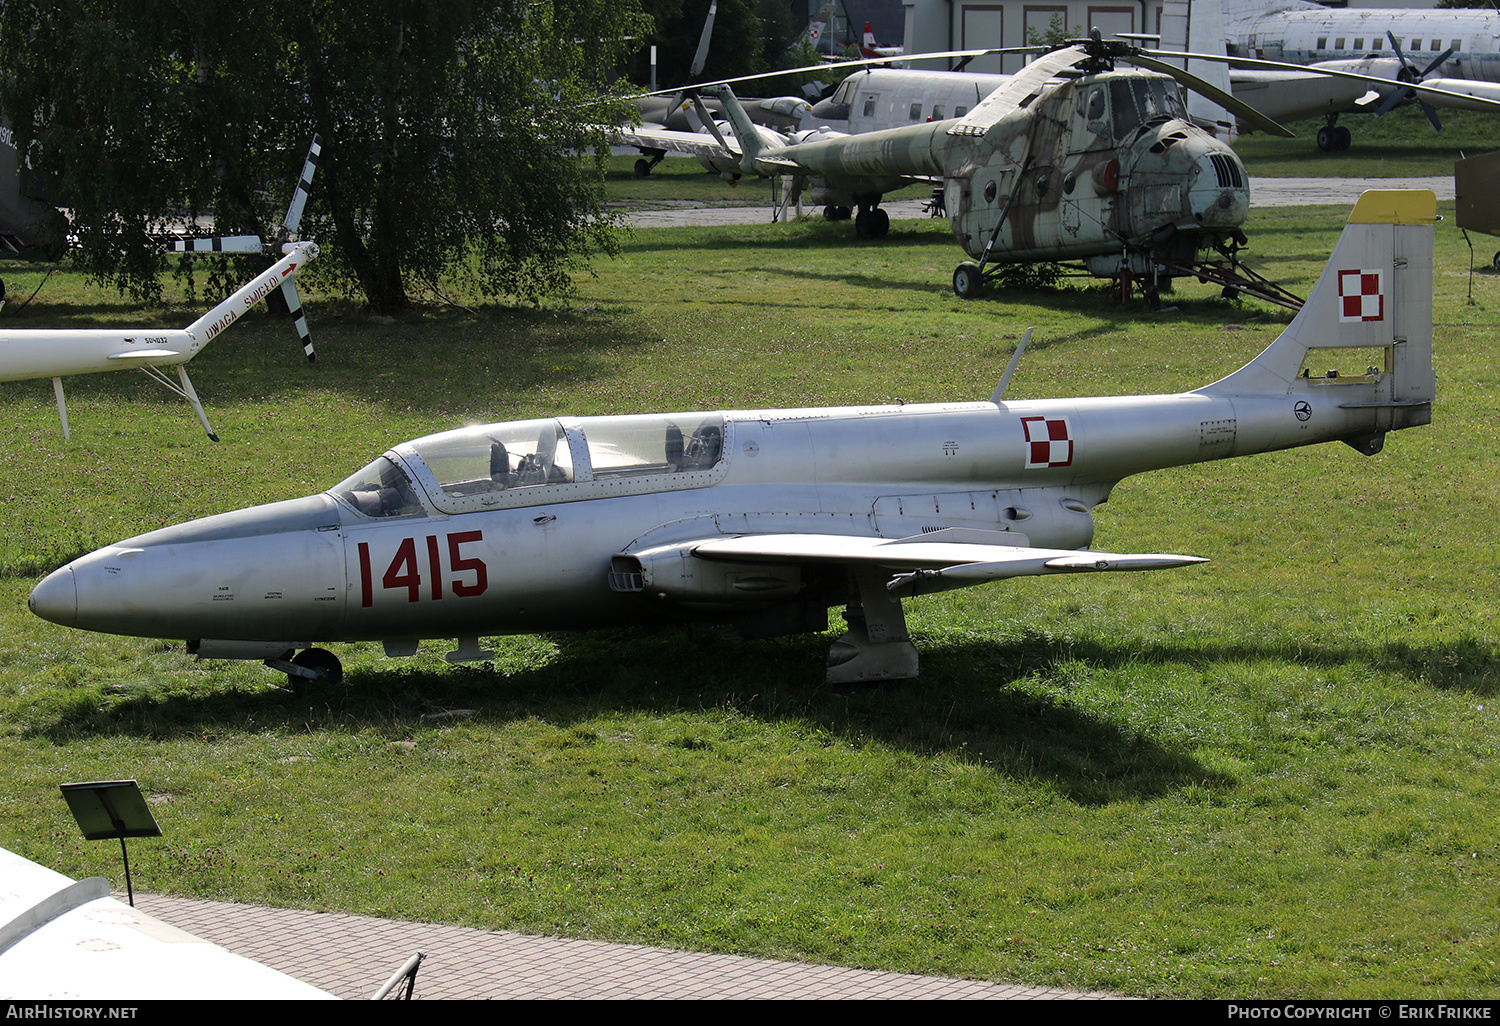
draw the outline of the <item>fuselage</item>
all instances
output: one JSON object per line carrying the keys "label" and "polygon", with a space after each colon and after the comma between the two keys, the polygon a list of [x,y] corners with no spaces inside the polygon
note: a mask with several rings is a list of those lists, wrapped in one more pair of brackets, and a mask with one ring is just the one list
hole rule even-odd
{"label": "fuselage", "polygon": [[204,343],[184,329],[147,329],[132,331],[112,329],[52,330],[25,329],[0,335],[0,381],[24,380],[41,377],[66,376],[127,369],[144,366],[170,366],[186,362],[194,357]]}
{"label": "fuselage", "polygon": [[1227,52],[1232,55],[1303,64],[1374,57],[1396,57],[1388,33],[1393,36],[1408,59],[1422,69],[1450,48],[1454,53],[1432,74],[1437,77],[1500,82],[1500,14],[1492,10],[1330,9],[1308,7],[1248,14],[1232,19],[1226,16]]}

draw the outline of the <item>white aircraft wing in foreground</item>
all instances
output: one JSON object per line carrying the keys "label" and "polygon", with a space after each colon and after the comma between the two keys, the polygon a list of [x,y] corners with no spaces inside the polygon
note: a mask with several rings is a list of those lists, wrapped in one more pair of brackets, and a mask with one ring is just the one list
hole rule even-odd
{"label": "white aircraft wing in foreground", "polygon": [[159,999],[225,999],[332,1000],[334,995],[182,931],[111,897],[108,881],[98,876],[76,881],[0,847],[0,1001],[99,1001],[122,1002]]}

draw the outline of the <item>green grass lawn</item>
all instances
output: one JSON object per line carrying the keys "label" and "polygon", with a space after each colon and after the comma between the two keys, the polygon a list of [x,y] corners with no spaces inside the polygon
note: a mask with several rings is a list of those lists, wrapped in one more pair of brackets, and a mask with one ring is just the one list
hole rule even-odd
{"label": "green grass lawn", "polygon": [[[959,253],[943,223],[898,221],[884,242],[858,242],[847,223],[635,231],[618,260],[597,262],[571,301],[531,310],[465,300],[380,323],[304,284],[321,363],[304,366],[290,326],[257,313],[238,323],[190,366],[222,444],[208,443],[185,405],[134,374],[70,379],[71,442],[63,442],[46,381],[0,384],[0,844],[75,876],[117,873],[117,852],[81,841],[56,788],[61,781],[136,777],[166,834],[131,846],[136,887],[210,898],[1133,994],[1187,997],[1491,997],[1500,983],[1500,790],[1497,778],[1497,362],[1500,274],[1467,275],[1469,252],[1449,219],[1438,226],[1435,311],[1439,392],[1432,426],[1396,434],[1373,459],[1338,444],[1130,478],[1098,514],[1101,548],[1201,553],[1211,564],[1154,574],[1022,580],[913,600],[907,611],[924,663],[920,680],[847,689],[821,684],[827,635],[738,644],[673,631],[485,639],[495,663],[449,667],[434,642],[412,661],[385,660],[378,646],[339,646],[346,682],[293,697],[261,666],[191,660],[180,645],[71,632],[29,616],[24,597],[43,572],[90,548],[161,525],[328,487],[396,441],[474,421],[555,415],[987,398],[1026,326],[1038,331],[1009,393],[1013,398],[1171,391],[1205,383],[1239,366],[1272,339],[1290,314],[1187,282],[1165,315],[1114,305],[1094,285],[957,300],[947,282]],[[1252,252],[1263,273],[1305,294],[1348,211],[1306,207],[1254,214]],[[65,275],[5,320],[15,327],[123,320],[184,325],[198,306],[140,312]],[[30,292],[20,271],[5,278],[13,296]]]}

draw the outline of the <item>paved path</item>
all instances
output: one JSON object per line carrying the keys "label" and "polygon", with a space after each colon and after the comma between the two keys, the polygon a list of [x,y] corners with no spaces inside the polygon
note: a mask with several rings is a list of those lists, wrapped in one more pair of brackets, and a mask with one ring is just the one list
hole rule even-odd
{"label": "paved path", "polygon": [[[1455,179],[1450,175],[1424,178],[1350,179],[1328,178],[1251,178],[1251,208],[1317,205],[1323,204],[1350,206],[1367,189],[1425,188],[1434,191],[1439,200],[1453,200]],[[640,227],[671,227],[700,225],[763,223],[770,217],[767,206],[727,207],[707,207],[685,200],[680,206],[636,213],[629,216],[630,224]],[[925,218],[924,200],[904,200],[881,205],[892,219]],[[813,208],[803,208],[806,215],[819,213]]]}
{"label": "paved path", "polygon": [[416,998],[433,999],[1071,999],[1110,996],[999,984],[603,943],[294,910],[284,910],[137,893],[135,907],[149,915],[346,999],[368,998],[418,949],[427,955],[417,976]]}

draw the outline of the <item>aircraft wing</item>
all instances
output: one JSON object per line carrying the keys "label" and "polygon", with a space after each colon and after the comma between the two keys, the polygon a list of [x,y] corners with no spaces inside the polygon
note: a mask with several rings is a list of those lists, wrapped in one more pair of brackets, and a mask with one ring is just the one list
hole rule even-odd
{"label": "aircraft wing", "polygon": [[939,578],[968,582],[1060,573],[1161,569],[1207,562],[1201,557],[1172,554],[1124,554],[1093,550],[1063,550],[1031,547],[1021,535],[961,529],[947,529],[923,535],[891,540],[875,538],[816,534],[781,534],[747,535],[712,539],[689,545],[693,554],[704,559],[737,562],[850,564],[889,570],[893,576],[887,587],[893,592]]}
{"label": "aircraft wing", "polygon": [[178,929],[111,897],[109,883],[100,876],[76,881],[0,847],[0,1001],[128,1002],[168,999],[333,999],[331,994]]}
{"label": "aircraft wing", "polygon": [[1232,83],[1237,84],[1263,80],[1255,73],[1262,70],[1304,73],[1315,71],[1322,75],[1353,82],[1365,83],[1377,89],[1414,91],[1421,99],[1434,106],[1493,111],[1500,110],[1500,84],[1469,80],[1428,78],[1418,82],[1400,82],[1387,75],[1362,73],[1347,69],[1346,65],[1356,65],[1374,62],[1322,62],[1306,66],[1281,62],[1190,53],[1184,54],[1162,54],[1163,56],[1196,58],[1222,61],[1235,70],[1231,77]]}
{"label": "aircraft wing", "polygon": [[741,155],[731,152],[708,134],[658,128],[622,126],[610,130],[612,136],[622,145],[632,145],[648,150],[656,150],[732,160],[738,160]]}

